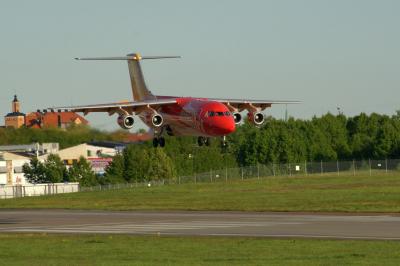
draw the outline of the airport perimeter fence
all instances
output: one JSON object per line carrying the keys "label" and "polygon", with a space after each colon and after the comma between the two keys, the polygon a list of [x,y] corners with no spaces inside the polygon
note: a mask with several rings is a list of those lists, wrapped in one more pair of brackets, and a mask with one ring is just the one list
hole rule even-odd
{"label": "airport perimeter fence", "polygon": [[308,162],[290,163],[282,164],[278,163],[260,164],[253,166],[233,168],[227,168],[200,173],[196,173],[189,176],[180,176],[174,179],[166,179],[117,184],[100,185],[89,187],[82,187],[77,183],[61,184],[47,184],[7,186],[0,186],[0,199],[17,197],[47,195],[63,193],[94,191],[100,191],[126,189],[133,189],[141,187],[146,187],[161,186],[171,184],[187,184],[223,182],[227,183],[231,181],[253,179],[263,179],[273,177],[296,177],[312,175],[330,176],[335,175],[352,176],[369,175],[371,176],[376,175],[400,173],[400,159],[384,159],[380,160],[354,160],[350,161],[320,162]]}
{"label": "airport perimeter fence", "polygon": [[396,172],[400,172],[400,159],[384,159],[380,160],[357,160],[345,161],[323,162],[324,161],[316,162],[281,163],[259,164],[255,166],[242,167],[238,168],[228,168],[217,170],[212,170],[203,173],[199,173],[189,176],[184,176],[178,177],[178,180],[174,180],[175,183],[187,183],[216,182],[223,181],[227,182],[231,180],[241,180],[258,178],[279,177],[290,177],[314,175],[344,175],[349,176],[386,174]]}
{"label": "airport perimeter fence", "polygon": [[211,170],[207,172],[197,173],[187,176],[180,176],[174,179],[153,180],[147,181],[119,184],[100,185],[92,187],[81,187],[79,191],[94,191],[111,190],[127,188],[131,188],[159,186],[171,184],[187,184],[223,182],[251,179],[258,179],[274,177],[295,177],[313,175],[324,175],[328,176],[335,175],[344,175],[349,176],[389,174],[398,172],[400,175],[400,159],[384,159],[382,160],[361,160],[326,162],[311,162],[279,164],[281,163],[260,164],[255,166],[222,169],[216,170]]}

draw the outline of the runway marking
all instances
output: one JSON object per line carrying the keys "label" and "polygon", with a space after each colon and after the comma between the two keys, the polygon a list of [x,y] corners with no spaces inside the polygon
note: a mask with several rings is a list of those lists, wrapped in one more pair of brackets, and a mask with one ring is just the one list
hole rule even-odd
{"label": "runway marking", "polygon": [[0,231],[7,232],[53,232],[86,233],[141,233],[162,232],[166,232],[176,230],[198,230],[212,228],[219,229],[241,227],[269,227],[279,225],[297,225],[302,223],[284,222],[224,222],[220,221],[212,223],[205,223],[201,221],[194,221],[192,222],[159,223],[140,224],[124,223],[91,224],[79,225],[42,226],[19,227],[1,228]]}
{"label": "runway marking", "polygon": [[[194,233],[189,236],[207,236],[230,237],[258,237],[281,238],[303,238],[326,239],[337,239],[360,240],[389,240],[400,241],[400,237],[385,237],[363,236],[350,236],[328,235],[306,234],[253,234],[219,233]],[[72,231],[64,229],[27,229],[25,230],[11,230],[7,232],[11,232],[49,233],[66,233],[89,234],[130,234],[145,235],[149,235],[149,233],[145,231],[135,232],[128,232],[115,229],[116,230],[103,230],[99,231],[87,230]],[[163,232],[153,231],[152,235],[163,236],[183,236],[187,234],[176,232]]]}
{"label": "runway marking", "polygon": [[289,238],[351,239],[390,240],[400,240],[400,216],[382,215],[338,215],[283,213],[267,213],[195,212],[118,212],[54,211],[6,211],[0,213],[0,217],[4,220],[13,220],[17,221],[11,224],[5,223],[0,225],[0,232],[62,233],[69,234],[117,234],[195,236],[256,237]]}

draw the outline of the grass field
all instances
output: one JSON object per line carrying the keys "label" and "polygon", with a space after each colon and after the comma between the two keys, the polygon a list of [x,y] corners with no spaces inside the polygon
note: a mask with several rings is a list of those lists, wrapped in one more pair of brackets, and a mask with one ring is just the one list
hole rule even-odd
{"label": "grass field", "polygon": [[0,234],[0,265],[59,265],[211,265],[347,265],[351,264],[372,265],[400,265],[400,242],[390,241],[349,241],[327,240],[284,240],[256,238],[172,237],[104,235],[60,235],[26,234]]}
{"label": "grass field", "polygon": [[157,186],[94,192],[85,192],[36,197],[29,197],[13,199],[0,200],[0,208],[49,208],[82,209],[127,210],[224,210],[247,211],[293,211],[356,212],[400,212],[400,175],[391,174],[374,176],[336,176],[280,177],[228,182]]}

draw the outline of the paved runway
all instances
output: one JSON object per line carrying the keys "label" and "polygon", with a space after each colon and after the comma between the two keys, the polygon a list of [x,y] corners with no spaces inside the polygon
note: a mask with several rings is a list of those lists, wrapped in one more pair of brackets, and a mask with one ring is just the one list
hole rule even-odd
{"label": "paved runway", "polygon": [[160,212],[147,212],[143,211],[129,212],[83,211],[53,210],[0,210],[0,232],[30,232],[63,233],[126,234],[171,235],[214,236],[244,236],[290,238],[321,238],[344,239],[377,239],[400,240],[400,216],[384,215],[317,214],[285,213],[226,212],[180,212],[176,211]]}

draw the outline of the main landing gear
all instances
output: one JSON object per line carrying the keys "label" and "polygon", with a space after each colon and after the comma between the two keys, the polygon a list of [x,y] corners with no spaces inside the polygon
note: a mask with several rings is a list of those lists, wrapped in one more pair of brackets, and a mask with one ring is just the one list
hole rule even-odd
{"label": "main landing gear", "polygon": [[165,138],[163,137],[155,137],[153,140],[153,147],[155,147],[155,148],[159,146],[162,148],[165,146]]}
{"label": "main landing gear", "polygon": [[199,136],[197,142],[198,142],[198,146],[204,146],[202,145],[209,146],[210,146],[211,142],[210,138],[206,137]]}

